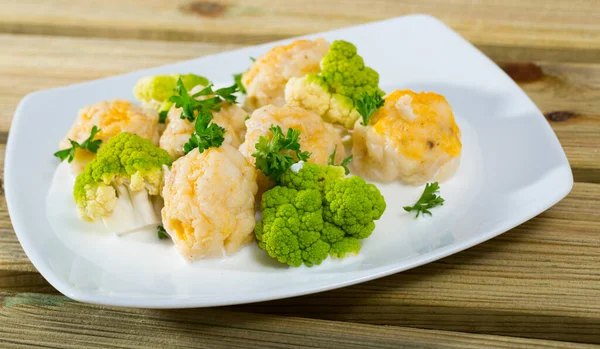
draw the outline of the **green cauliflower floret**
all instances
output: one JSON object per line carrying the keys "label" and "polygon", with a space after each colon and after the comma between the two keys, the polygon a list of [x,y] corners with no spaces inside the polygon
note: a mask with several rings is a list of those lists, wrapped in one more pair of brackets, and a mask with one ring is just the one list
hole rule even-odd
{"label": "green cauliflower floret", "polygon": [[189,91],[198,85],[207,86],[210,82],[204,77],[192,74],[173,74],[169,75],[159,75],[140,79],[136,84],[133,90],[134,97],[146,105],[156,110],[160,113],[167,113],[173,104],[169,99],[174,93],[178,78],[181,78],[185,88]]}
{"label": "green cauliflower floret", "polygon": [[149,140],[130,133],[121,133],[111,138],[98,152],[96,158],[87,165],[82,173],[77,176],[74,187],[74,198],[82,218],[91,221],[102,218],[108,229],[119,234],[135,230],[148,225],[161,223],[154,209],[154,201],[158,195],[163,181],[163,165],[171,166],[172,160],[170,155],[164,150],[156,146]]}
{"label": "green cauliflower floret", "polygon": [[280,178],[280,185],[299,190],[312,189],[317,189],[322,193],[326,183],[345,177],[345,171],[343,167],[339,166],[321,166],[310,163],[304,163],[299,171],[287,170]]}
{"label": "green cauliflower floret", "polygon": [[328,53],[324,57],[321,62],[321,75],[323,80],[329,87],[331,93],[343,95],[355,101],[363,97],[365,93],[371,94],[378,90],[379,76],[375,70],[365,66],[363,59],[357,53],[356,47],[351,43],[339,40],[333,42]]}
{"label": "green cauliflower floret", "polygon": [[367,238],[372,232],[375,226],[373,221],[379,219],[385,210],[385,201],[378,189],[373,184],[368,184],[360,177],[345,177],[343,168],[338,166],[321,166],[314,164],[304,164],[300,171],[289,170],[282,175],[279,185],[263,194],[261,204],[262,216],[255,229],[255,233],[259,247],[267,251],[270,256],[285,264],[296,267],[304,264],[308,266],[318,265],[330,255],[339,258],[358,253],[361,247],[359,239]]}
{"label": "green cauliflower floret", "polygon": [[285,94],[286,104],[297,105],[313,111],[322,116],[325,121],[339,124],[351,129],[360,115],[356,109],[356,101],[362,98],[367,94],[372,95],[377,91],[381,91],[378,86],[379,82],[379,74],[374,70],[365,66],[363,59],[357,53],[356,47],[352,43],[338,39],[332,43],[328,52],[321,61],[321,73],[308,75],[303,77],[290,79],[286,86]]}
{"label": "green cauliflower floret", "polygon": [[303,263],[309,266],[318,264],[328,256],[330,245],[320,238],[320,232],[323,228],[323,211],[320,192],[316,190],[305,190],[299,191],[285,187],[278,186],[265,193],[262,200],[262,218],[255,228],[255,233],[260,247],[264,249],[281,263],[286,263],[292,266],[299,266]]}
{"label": "green cauliflower floret", "polygon": [[361,178],[356,176],[340,181],[333,181],[326,183],[324,191],[324,216],[327,221],[330,221],[339,226],[348,234],[359,239],[363,239],[370,236],[375,227],[375,223],[372,221],[379,219],[385,210],[386,206],[385,200],[377,188],[372,184],[368,184]]}

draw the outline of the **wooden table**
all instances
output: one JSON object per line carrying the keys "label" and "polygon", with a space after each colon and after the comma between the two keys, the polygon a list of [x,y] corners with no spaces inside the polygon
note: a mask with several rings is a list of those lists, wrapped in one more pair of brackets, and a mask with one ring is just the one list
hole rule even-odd
{"label": "wooden table", "polygon": [[576,182],[571,194],[553,208],[526,223],[490,241],[434,263],[388,277],[347,288],[304,297],[226,308],[177,310],[138,310],[80,304],[60,295],[37,272],[20,247],[9,220],[4,199],[0,201],[0,347],[40,346],[55,347],[170,347],[181,346],[281,348],[312,347],[348,348],[411,347],[572,347],[600,342],[600,2],[596,0],[567,1],[527,0],[428,0],[424,1],[366,0],[260,0],[252,1],[222,0],[204,1],[182,0],[46,0],[0,0],[0,151],[3,155],[11,119],[18,101],[28,92],[84,81],[224,51],[238,47],[412,13],[428,13],[438,17],[466,37],[507,71],[540,107],[562,143],[571,164]]}

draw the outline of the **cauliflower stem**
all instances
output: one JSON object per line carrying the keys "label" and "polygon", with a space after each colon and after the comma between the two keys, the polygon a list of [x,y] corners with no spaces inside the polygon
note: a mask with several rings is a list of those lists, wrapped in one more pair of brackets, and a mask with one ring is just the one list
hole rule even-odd
{"label": "cauliflower stem", "polygon": [[74,188],[74,198],[78,206],[80,215],[83,219],[92,221],[101,218],[108,229],[114,233],[121,234],[133,231],[149,225],[157,225],[160,221],[155,210],[155,201],[163,180],[163,166],[171,166],[172,159],[166,151],[155,146],[151,141],[129,133],[122,133],[111,138],[97,153],[97,157],[86,166],[84,172],[77,176]]}
{"label": "cauliflower stem", "polygon": [[117,193],[117,199],[112,214],[102,217],[103,223],[108,230],[119,235],[137,230],[151,225],[155,226],[159,225],[161,221],[155,210],[153,196],[150,196],[146,190],[133,191],[126,185],[120,184],[113,186]]}

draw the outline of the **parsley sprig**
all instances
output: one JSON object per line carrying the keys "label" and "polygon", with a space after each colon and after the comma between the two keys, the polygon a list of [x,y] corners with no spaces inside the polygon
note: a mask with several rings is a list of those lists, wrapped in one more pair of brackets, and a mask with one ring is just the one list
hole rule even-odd
{"label": "parsley sprig", "polygon": [[[353,159],[353,155],[351,155],[342,160],[343,161],[338,165],[343,167],[345,171],[345,173],[347,176],[350,172],[348,168],[348,166]],[[336,166],[335,163],[335,158],[337,150],[337,145],[334,150],[330,156],[328,161],[328,165]]]}
{"label": "parsley sprig", "polygon": [[242,79],[243,73],[233,74],[235,84],[238,88],[238,89],[241,93],[246,94],[247,92],[244,86],[243,87]]}
{"label": "parsley sprig", "polygon": [[211,112],[200,112],[195,120],[194,131],[191,135],[189,141],[183,145],[185,154],[189,153],[193,149],[197,148],[200,153],[204,152],[207,149],[212,147],[219,148],[223,142],[226,130],[222,127],[212,122],[213,116]]}
{"label": "parsley sprig", "polygon": [[[197,114],[208,113],[221,110],[221,103],[224,101],[233,104],[237,102],[237,97],[235,94],[238,90],[238,86],[235,84],[231,86],[213,90],[213,85],[211,84],[191,96],[185,87],[181,78],[179,78],[175,90],[177,94],[170,97],[169,101],[175,104],[175,106],[182,109],[181,119],[186,119],[192,123],[195,119]],[[197,100],[197,97],[213,95],[213,97],[201,100]]]}
{"label": "parsley sprig", "polygon": [[53,155],[57,157],[63,162],[66,158],[69,163],[73,161],[75,154],[77,148],[84,150],[87,150],[93,153],[97,152],[102,140],[93,140],[96,135],[100,130],[97,126],[94,125],[91,130],[90,136],[85,140],[81,144],[69,138],[72,147],[55,152]]}
{"label": "parsley sprig", "polygon": [[157,234],[159,239],[161,240],[170,238],[170,237],[163,226],[161,225],[160,224],[157,228]]}
{"label": "parsley sprig", "polygon": [[[177,94],[170,97],[169,101],[173,102],[175,106],[182,109],[181,118],[194,123],[194,132],[192,133],[188,142],[184,144],[184,149],[185,155],[197,147],[200,153],[212,147],[220,147],[223,142],[226,130],[222,127],[212,122],[213,118],[213,113],[220,110],[223,102],[227,102],[233,104],[237,102],[237,97],[235,94],[238,90],[238,86],[235,84],[231,86],[214,90],[212,84],[210,84],[195,94],[190,95],[179,77],[175,90]],[[203,96],[212,96],[212,97],[200,100],[196,99]]]}
{"label": "parsley sprig", "polygon": [[266,136],[261,136],[256,144],[256,150],[252,155],[256,160],[255,166],[272,180],[277,182],[282,174],[292,166],[296,161],[293,155],[295,155],[298,161],[307,161],[311,155],[311,152],[301,151],[299,141],[300,131],[289,128],[285,136],[280,126],[271,125],[269,129],[272,133],[272,137]]}
{"label": "parsley sprig", "polygon": [[424,190],[422,195],[414,206],[403,206],[404,210],[408,212],[416,211],[416,218],[421,214],[423,216],[426,214],[432,215],[429,209],[443,204],[445,200],[435,193],[438,193],[440,189],[438,182],[432,183],[427,183]]}
{"label": "parsley sprig", "polygon": [[356,108],[362,118],[361,125],[366,126],[368,125],[372,114],[376,112],[380,107],[384,105],[383,95],[377,90],[373,95],[368,95],[366,92],[363,98],[356,101]]}
{"label": "parsley sprig", "polygon": [[159,118],[158,122],[161,124],[164,124],[166,121],[168,114],[169,110],[163,110],[159,112]]}
{"label": "parsley sprig", "polygon": [[231,104],[235,104],[237,101],[237,97],[234,93],[238,92],[239,88],[236,83],[232,85],[227,87],[217,89],[214,93],[223,100],[226,101]]}

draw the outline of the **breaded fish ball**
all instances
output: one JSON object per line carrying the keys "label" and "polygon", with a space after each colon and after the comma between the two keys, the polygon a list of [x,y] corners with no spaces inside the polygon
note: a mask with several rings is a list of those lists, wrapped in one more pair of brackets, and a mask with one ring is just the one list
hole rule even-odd
{"label": "breaded fish ball", "polygon": [[269,104],[280,106],[284,104],[284,92],[286,84],[290,78],[303,76],[320,72],[320,61],[329,49],[329,43],[321,38],[314,40],[297,40],[288,45],[275,47],[257,59],[242,77],[242,82],[247,92],[244,108],[250,111]]}
{"label": "breaded fish ball", "polygon": [[432,181],[444,181],[453,175],[459,164],[462,145],[460,138],[460,131],[455,121],[451,107],[443,96],[430,92],[415,93],[409,90],[396,90],[386,96],[384,105],[372,115],[368,126],[361,125],[360,120],[355,123],[353,145],[353,164],[360,174],[370,179],[384,182],[397,181],[418,185]]}
{"label": "breaded fish ball", "polygon": [[[113,100],[109,101],[102,101],[92,105],[84,107],[80,110],[76,121],[59,144],[60,150],[72,147],[69,139],[73,140],[81,144],[84,141],[89,137],[93,126],[97,126],[100,130],[94,139],[102,140],[101,146],[107,142],[110,138],[123,132],[131,133],[150,140],[158,146],[159,138],[158,116],[157,112],[151,109],[142,107],[125,100]],[[78,148],[75,153],[75,158],[70,164],[73,175],[77,175],[83,171],[85,167],[96,155],[86,150]]]}
{"label": "breaded fish ball", "polygon": [[[182,110],[173,106],[169,111],[166,121],[166,127],[160,138],[160,147],[166,150],[175,159],[184,155],[184,144],[188,142],[194,130],[194,122],[190,122],[189,120],[180,118]],[[237,149],[242,142],[246,131],[245,120],[249,114],[236,105],[225,102],[222,102],[220,110],[212,112],[213,116],[212,122],[226,129],[224,144],[230,144]],[[203,89],[203,86],[197,86],[188,94],[192,95]],[[206,96],[200,97],[205,98]]]}
{"label": "breaded fish ball", "polygon": [[229,255],[234,253],[253,240],[253,231],[255,224],[255,195],[257,191],[256,170],[240,152],[229,144],[224,144],[218,148],[210,148],[201,153],[196,149],[175,161],[165,175],[165,182],[162,192],[164,206],[161,212],[164,227],[171,237],[181,255],[187,260],[193,261],[207,257],[220,256],[224,253]]}
{"label": "breaded fish ball", "polygon": [[[341,163],[346,156],[340,135],[331,124],[325,122],[315,113],[299,107],[267,105],[254,111],[251,116],[246,122],[247,131],[244,143],[239,148],[241,153],[254,165],[256,160],[252,155],[256,150],[256,144],[262,136],[272,136],[272,132],[268,129],[273,125],[280,126],[285,135],[290,128],[300,131],[299,141],[301,150],[311,152],[308,162],[326,166],[331,154],[336,150],[335,164]],[[274,183],[260,172],[258,176],[259,190],[261,192],[271,187]]]}

